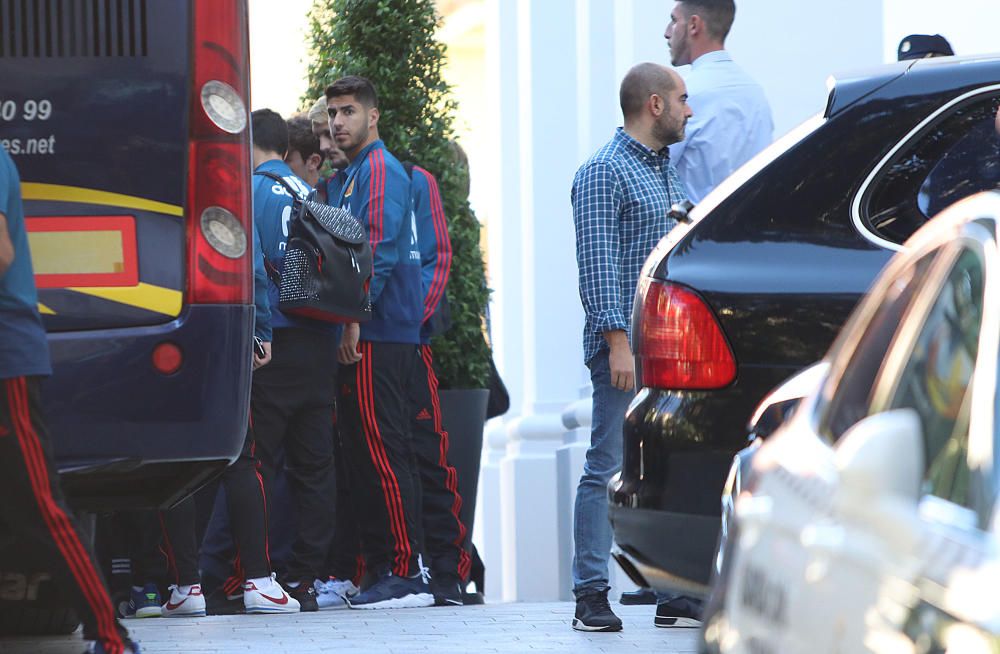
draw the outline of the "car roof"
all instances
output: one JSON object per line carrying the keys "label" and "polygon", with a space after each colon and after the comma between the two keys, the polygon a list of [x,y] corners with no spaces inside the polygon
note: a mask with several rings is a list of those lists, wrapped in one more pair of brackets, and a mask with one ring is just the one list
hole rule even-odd
{"label": "car roof", "polygon": [[937,92],[962,88],[968,85],[1000,83],[1000,52],[956,57],[944,57],[888,63],[883,65],[842,71],[831,76],[827,83],[831,92],[826,112],[826,117],[831,117],[863,98],[881,89],[897,79],[906,78],[898,92],[902,94],[909,92]]}

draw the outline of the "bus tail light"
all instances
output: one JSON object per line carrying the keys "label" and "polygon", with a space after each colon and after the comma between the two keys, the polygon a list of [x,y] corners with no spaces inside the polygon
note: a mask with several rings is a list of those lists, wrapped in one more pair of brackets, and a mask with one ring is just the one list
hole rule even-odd
{"label": "bus tail light", "polygon": [[187,303],[253,304],[253,259],[251,233],[252,225],[250,140],[247,115],[249,88],[248,18],[246,0],[215,0],[194,3],[191,101],[189,111],[187,228],[188,242],[188,272]]}
{"label": "bus tail light", "polygon": [[641,386],[670,390],[713,389],[725,387],[734,381],[736,374],[735,358],[718,322],[708,305],[694,292],[678,285],[646,277],[641,280],[636,300],[640,304],[635,313],[637,319],[633,327],[633,340]]}

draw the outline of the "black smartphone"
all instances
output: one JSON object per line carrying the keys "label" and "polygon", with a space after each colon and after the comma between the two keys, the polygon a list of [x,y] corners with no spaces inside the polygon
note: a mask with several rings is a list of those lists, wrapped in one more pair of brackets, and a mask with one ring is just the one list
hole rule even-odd
{"label": "black smartphone", "polygon": [[254,353],[259,359],[263,359],[267,356],[266,352],[263,346],[263,341],[259,337],[255,336],[253,337],[254,347]]}

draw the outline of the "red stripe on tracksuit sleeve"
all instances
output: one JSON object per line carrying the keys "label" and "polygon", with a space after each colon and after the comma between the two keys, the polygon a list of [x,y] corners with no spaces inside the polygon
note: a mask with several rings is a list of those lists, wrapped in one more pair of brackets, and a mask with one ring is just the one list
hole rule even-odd
{"label": "red stripe on tracksuit sleeve", "polygon": [[394,573],[401,576],[409,576],[409,561],[412,555],[406,530],[404,513],[398,481],[390,465],[378,427],[374,405],[373,375],[371,366],[372,352],[370,343],[362,343],[362,360],[357,367],[356,378],[358,398],[367,445],[382,487],[394,542],[395,560]]}
{"label": "red stripe on tracksuit sleeve", "polygon": [[51,485],[43,449],[31,421],[27,389],[24,378],[6,379],[7,394],[12,420],[25,463],[32,489],[42,517],[53,539],[97,621],[98,638],[111,654],[121,654],[124,650],[124,644],[116,628],[113,608],[90,558],[79,539],[70,519],[55,501],[51,493]]}
{"label": "red stripe on tracksuit sleeve", "polygon": [[423,320],[428,320],[434,313],[441,299],[449,277],[452,258],[452,250],[447,223],[436,179],[428,172],[416,166],[419,171],[424,174],[428,184],[429,198],[436,243],[437,257],[432,283],[425,301],[425,306]]}
{"label": "red stripe on tracksuit sleeve", "polygon": [[460,517],[462,499],[458,490],[457,470],[449,464],[447,456],[449,448],[449,435],[443,428],[439,394],[439,383],[433,369],[433,357],[431,347],[423,344],[419,349],[427,371],[428,385],[432,401],[434,429],[440,438],[438,466],[446,472],[446,487],[454,496],[451,513],[455,520],[458,528],[458,535],[453,544],[460,550],[458,574],[462,580],[467,579],[471,563],[470,557],[464,546],[467,530]]}
{"label": "red stripe on tracksuit sleeve", "polygon": [[385,164],[383,152],[379,149],[374,149],[369,157],[369,195],[368,199],[369,207],[368,215],[369,229],[369,236],[373,259],[378,243],[383,239],[384,231]]}

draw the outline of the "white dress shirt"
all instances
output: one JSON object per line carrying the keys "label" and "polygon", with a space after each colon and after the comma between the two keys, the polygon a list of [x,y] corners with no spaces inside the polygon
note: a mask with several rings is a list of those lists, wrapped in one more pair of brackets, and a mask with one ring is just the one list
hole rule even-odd
{"label": "white dress shirt", "polygon": [[684,77],[687,87],[690,105],[694,115],[688,122],[684,140],[669,147],[671,160],[688,192],[691,201],[697,203],[732,173],[771,143],[773,136],[773,121],[770,108],[762,88],[734,62],[728,52],[721,50],[708,53],[695,60]]}

